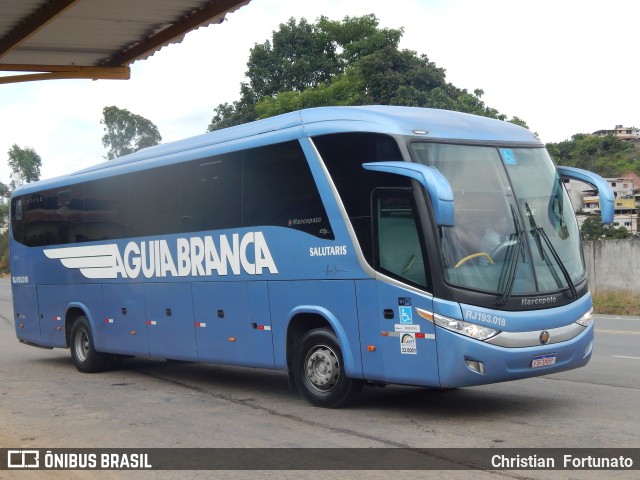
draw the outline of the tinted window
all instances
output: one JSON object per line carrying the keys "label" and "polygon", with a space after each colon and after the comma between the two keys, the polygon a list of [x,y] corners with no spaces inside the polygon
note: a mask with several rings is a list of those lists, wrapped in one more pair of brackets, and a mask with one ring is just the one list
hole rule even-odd
{"label": "tinted window", "polygon": [[127,236],[127,229],[129,220],[128,184],[126,176],[117,176],[109,178],[85,183],[85,195],[83,220],[84,228],[84,241],[93,241],[123,238]]}
{"label": "tinted window", "polygon": [[129,176],[129,222],[128,237],[134,237],[178,233],[180,229],[179,212],[179,201],[180,169],[178,165],[170,166],[136,172]]}
{"label": "tinted window", "polygon": [[294,228],[319,237],[330,239],[334,238],[326,213],[305,157],[298,142],[289,142],[245,151],[244,156],[243,199],[244,203],[243,214],[243,226],[269,225]]}
{"label": "tinted window", "polygon": [[14,239],[29,246],[38,246],[221,229],[258,226],[277,226],[293,228],[324,238],[333,238],[329,221],[306,159],[298,142],[288,142],[198,160],[121,175],[24,196],[12,200],[12,226]]}
{"label": "tinted window", "polygon": [[374,189],[380,187],[410,187],[411,183],[408,178],[396,175],[366,170],[362,167],[362,163],[386,161],[402,161],[402,156],[394,139],[386,135],[366,133],[345,133],[328,135],[316,137],[313,140],[332,178],[349,217],[363,252],[368,261],[373,265],[371,206],[371,196]]}
{"label": "tinted window", "polygon": [[84,206],[84,190],[83,185],[74,185],[71,186],[49,191],[46,198],[46,238],[47,245],[71,243],[82,241],[84,237],[83,221],[82,221]]}
{"label": "tinted window", "polygon": [[83,201],[83,190],[81,186],[50,190],[12,200],[12,225],[14,237],[20,242],[32,246],[52,245],[79,241],[83,234],[82,217]]}
{"label": "tinted window", "polygon": [[241,227],[242,211],[242,153],[232,153],[186,163],[181,166],[181,204],[180,219],[182,231],[200,231]]}
{"label": "tinted window", "polygon": [[426,286],[426,273],[420,227],[411,191],[390,189],[381,189],[376,191],[374,204],[376,213],[374,238],[375,246],[376,268],[396,278],[422,286]]}
{"label": "tinted window", "polygon": [[12,226],[14,238],[20,242],[30,246],[39,246],[46,245],[45,216],[45,208],[46,202],[44,193],[38,193],[25,196],[12,201]]}

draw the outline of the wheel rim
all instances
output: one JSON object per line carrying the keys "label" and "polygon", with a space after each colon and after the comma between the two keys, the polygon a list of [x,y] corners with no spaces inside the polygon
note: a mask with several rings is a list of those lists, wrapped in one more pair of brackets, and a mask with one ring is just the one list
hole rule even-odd
{"label": "wheel rim", "polygon": [[89,338],[87,332],[82,328],[78,333],[75,338],[75,352],[78,359],[83,362],[86,361],[88,355],[90,350],[90,345]]}
{"label": "wheel rim", "polygon": [[306,358],[306,376],[311,386],[317,390],[325,392],[331,390],[336,384],[341,374],[340,364],[337,356],[333,350],[326,346],[317,346],[309,352]]}

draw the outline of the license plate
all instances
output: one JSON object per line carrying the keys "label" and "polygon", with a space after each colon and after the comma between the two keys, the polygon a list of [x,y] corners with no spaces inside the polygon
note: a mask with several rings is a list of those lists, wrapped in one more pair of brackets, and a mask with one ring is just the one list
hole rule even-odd
{"label": "license plate", "polygon": [[556,363],[556,353],[551,353],[549,354],[545,354],[537,355],[532,358],[531,368],[535,368],[553,365]]}

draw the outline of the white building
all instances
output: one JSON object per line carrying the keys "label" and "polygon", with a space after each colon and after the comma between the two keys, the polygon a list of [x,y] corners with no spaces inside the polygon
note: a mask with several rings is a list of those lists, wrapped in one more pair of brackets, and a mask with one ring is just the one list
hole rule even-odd
{"label": "white building", "polygon": [[[633,193],[640,188],[640,180],[636,174],[628,174],[618,178],[605,178],[613,190],[615,201],[615,209],[613,227],[624,227],[631,233],[638,233],[638,208],[640,204],[640,194]],[[590,215],[601,213],[598,193],[589,184],[573,180],[565,180],[565,185],[574,211],[577,215],[579,226]]]}
{"label": "white building", "polygon": [[613,130],[599,130],[591,134],[597,136],[613,135],[617,137],[622,140],[629,141],[640,141],[640,129],[633,127],[624,127],[621,125],[616,125]]}

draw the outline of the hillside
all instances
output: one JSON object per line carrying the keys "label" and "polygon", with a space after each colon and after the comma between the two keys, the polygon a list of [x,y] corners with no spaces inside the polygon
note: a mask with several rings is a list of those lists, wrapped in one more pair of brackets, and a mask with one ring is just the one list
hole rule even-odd
{"label": "hillside", "polygon": [[548,151],[557,165],[578,167],[595,172],[604,177],[616,177],[628,172],[633,172],[640,175],[640,144],[621,140],[612,135],[602,136],[595,136],[587,134],[576,134],[569,140],[557,143],[551,143],[547,144]]}

